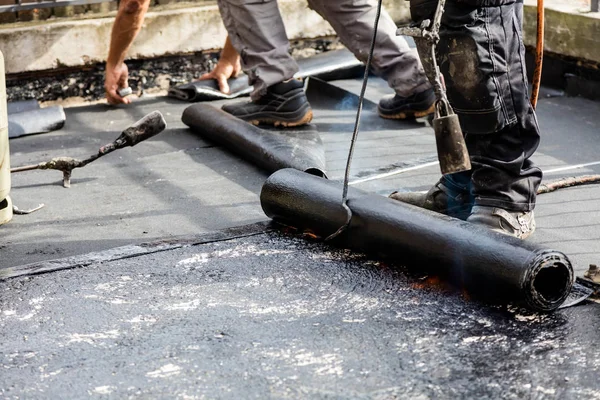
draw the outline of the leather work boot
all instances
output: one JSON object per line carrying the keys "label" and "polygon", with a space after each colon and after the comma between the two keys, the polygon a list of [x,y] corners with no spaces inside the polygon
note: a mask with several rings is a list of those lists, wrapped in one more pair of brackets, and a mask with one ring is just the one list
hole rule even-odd
{"label": "leather work boot", "polygon": [[385,96],[380,100],[378,107],[379,114],[382,118],[391,119],[403,119],[423,117],[428,115],[434,113],[436,97],[433,89],[428,89],[426,90],[412,95],[408,97],[402,97],[397,94]]}
{"label": "leather work boot", "polygon": [[309,123],[312,119],[313,115],[312,110],[305,94],[303,82],[299,80],[293,79],[289,81],[276,84],[269,87],[266,94],[258,100],[250,102],[239,102],[231,104],[227,104],[222,107],[224,111],[255,125],[262,124],[270,124],[276,126],[290,127],[302,125]]}
{"label": "leather work boot", "polygon": [[469,193],[463,192],[456,192],[454,193],[441,182],[439,180],[427,193],[409,192],[395,192],[389,195],[389,198],[400,201],[443,214],[459,219],[466,220],[470,214],[472,205],[469,199]]}
{"label": "leather work boot", "polygon": [[513,236],[520,239],[525,239],[535,232],[536,225],[533,211],[524,212],[514,211],[508,211],[497,207],[477,206],[473,206],[471,214],[467,219],[468,222],[486,226],[494,231]]}

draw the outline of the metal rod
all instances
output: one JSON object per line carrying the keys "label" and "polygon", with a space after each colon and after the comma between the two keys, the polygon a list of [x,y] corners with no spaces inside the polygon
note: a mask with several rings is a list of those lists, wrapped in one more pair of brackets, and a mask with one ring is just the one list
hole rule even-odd
{"label": "metal rod", "polygon": [[18,172],[33,170],[41,168],[39,164],[31,164],[33,165],[28,165],[20,167],[17,167],[11,168],[11,173]]}
{"label": "metal rod", "polygon": [[354,150],[358,135],[360,126],[360,122],[364,99],[366,91],[370,69],[376,43],[378,27],[382,8],[382,0],[378,0],[377,8],[373,30],[373,34],[367,61],[365,65],[365,69],[362,86],[359,98],[353,134],[352,134],[348,157],[346,165],[342,193],[342,198],[341,205],[345,210],[347,215],[345,223],[341,226],[332,234],[327,237],[326,240],[331,240],[338,236],[347,229],[351,221],[352,216],[352,212],[347,203],[347,199],[351,167]]}

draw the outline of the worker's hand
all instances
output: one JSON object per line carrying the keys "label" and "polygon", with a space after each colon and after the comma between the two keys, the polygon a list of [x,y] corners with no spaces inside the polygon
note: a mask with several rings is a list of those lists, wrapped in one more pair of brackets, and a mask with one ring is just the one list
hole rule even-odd
{"label": "worker's hand", "polygon": [[237,77],[241,71],[240,57],[236,54],[232,57],[221,57],[217,65],[212,71],[201,76],[199,80],[205,80],[214,79],[218,81],[219,89],[222,93],[229,94],[230,90],[227,80],[232,77]]}
{"label": "worker's hand", "polygon": [[105,87],[107,102],[110,104],[127,104],[131,103],[131,99],[127,97],[122,97],[118,94],[118,90],[128,87],[128,68],[125,63],[121,63],[118,65],[114,66],[107,64],[105,74]]}

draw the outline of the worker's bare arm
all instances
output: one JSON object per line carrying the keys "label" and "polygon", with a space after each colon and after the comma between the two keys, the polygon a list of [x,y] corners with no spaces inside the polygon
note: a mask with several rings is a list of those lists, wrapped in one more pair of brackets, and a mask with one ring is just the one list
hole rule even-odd
{"label": "worker's bare arm", "polygon": [[218,81],[220,91],[224,93],[229,93],[230,89],[227,80],[232,77],[236,77],[241,71],[240,57],[239,55],[231,43],[228,36],[225,45],[221,53],[217,66],[209,73],[207,73],[200,77],[200,80],[214,79]]}
{"label": "worker's bare arm", "polygon": [[128,70],[124,62],[127,53],[133,41],[141,29],[145,15],[149,6],[150,0],[122,0],[112,28],[111,39],[105,74],[105,86],[107,101],[112,104],[129,103],[130,99],[122,97],[117,93],[119,89],[127,87],[128,74]]}

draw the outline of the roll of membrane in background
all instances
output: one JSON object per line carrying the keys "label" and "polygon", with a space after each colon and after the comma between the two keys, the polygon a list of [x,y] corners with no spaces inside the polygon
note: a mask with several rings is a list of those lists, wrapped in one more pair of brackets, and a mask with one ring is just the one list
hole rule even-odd
{"label": "roll of membrane in background", "polygon": [[64,125],[66,120],[66,116],[62,106],[51,106],[49,107],[32,109],[10,114],[8,114],[8,130],[9,138],[15,138],[30,135],[50,132],[61,129]]}
{"label": "roll of membrane in background", "polygon": [[239,155],[253,164],[269,172],[273,172],[283,168],[293,168],[319,176],[326,177],[326,171],[325,150],[319,134],[313,126],[309,125],[301,127],[272,130],[262,129],[207,104],[195,104],[186,108],[182,116],[182,121],[196,133],[209,140],[219,144],[228,150]]}
{"label": "roll of membrane in background", "polygon": [[12,204],[10,200],[9,194],[11,186],[9,150],[8,125],[6,87],[5,77],[4,60],[2,53],[0,51],[0,225],[9,222],[12,218]]}
{"label": "roll of membrane in background", "polygon": [[[533,310],[547,312],[558,308],[566,299],[573,285],[574,278],[572,266],[567,256],[560,252],[504,235],[479,226],[377,195],[350,188],[347,203],[353,214],[350,225],[346,231],[336,239],[336,244],[353,249],[388,257],[408,267],[443,277],[470,293],[479,295],[495,302],[520,303]],[[341,205],[342,183],[327,180],[289,169],[283,169],[271,175],[263,186],[260,197],[263,210],[274,221],[308,231],[322,237],[327,237],[345,223],[347,214]]]}

